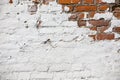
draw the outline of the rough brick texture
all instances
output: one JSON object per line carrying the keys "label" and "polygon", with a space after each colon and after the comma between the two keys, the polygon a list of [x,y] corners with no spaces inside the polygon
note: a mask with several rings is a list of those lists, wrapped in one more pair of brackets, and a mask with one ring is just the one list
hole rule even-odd
{"label": "rough brick texture", "polygon": [[88,35],[91,37],[95,40],[111,40],[115,38],[115,35],[112,33],[99,33],[95,35]]}
{"label": "rough brick texture", "polygon": [[59,0],[59,3],[62,4],[77,4],[81,1],[79,0]]}
{"label": "rough brick texture", "polygon": [[[114,13],[113,14],[112,18],[114,15],[114,17],[117,17],[115,18],[120,19],[120,0],[116,0],[111,2],[110,1],[98,0],[73,0],[75,1],[71,0],[58,0],[58,3],[65,6],[65,5],[67,6],[71,6],[70,10],[68,12],[72,13],[72,14],[69,18],[70,21],[77,21],[78,26],[81,27],[89,27],[90,29],[91,30],[98,31],[96,32],[101,34],[92,35],[93,39],[96,40],[105,40],[105,39],[109,40],[114,39],[114,34],[110,34],[104,33],[106,29],[107,30],[111,25],[111,21],[112,19],[113,18],[108,19],[104,19],[109,16],[109,15],[105,17],[105,15],[100,16],[102,14],[106,14],[106,12]],[[119,34],[119,28],[115,26],[117,28],[113,28],[113,32],[118,32]],[[96,19],[97,18],[95,18],[97,13],[100,14],[99,16],[101,17]]]}
{"label": "rough brick texture", "polygon": [[120,33],[120,27],[114,27],[113,29],[113,33],[114,32]]}

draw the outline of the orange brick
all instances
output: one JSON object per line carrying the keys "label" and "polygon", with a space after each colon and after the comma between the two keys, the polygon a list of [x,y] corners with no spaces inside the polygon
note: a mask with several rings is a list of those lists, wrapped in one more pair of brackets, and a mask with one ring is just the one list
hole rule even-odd
{"label": "orange brick", "polygon": [[89,18],[93,18],[96,12],[89,12],[88,17]]}
{"label": "orange brick", "polygon": [[81,1],[79,0],[59,0],[58,3],[61,4],[77,4]]}
{"label": "orange brick", "polygon": [[83,12],[96,11],[97,9],[97,7],[95,6],[77,6],[75,9],[76,12]]}
{"label": "orange brick", "polygon": [[97,27],[90,27],[90,30],[97,31]]}
{"label": "orange brick", "polygon": [[93,35],[89,35],[89,37],[91,37],[95,40],[113,40],[115,37],[114,33],[98,33],[100,34]]}
{"label": "orange brick", "polygon": [[83,0],[84,2],[84,4],[93,4],[94,2],[94,0]]}
{"label": "orange brick", "polygon": [[100,5],[99,7],[99,11],[103,11],[107,10],[108,7],[109,9],[109,5]]}
{"label": "orange brick", "polygon": [[83,19],[84,17],[84,13],[82,13],[78,15],[78,17],[79,19]]}

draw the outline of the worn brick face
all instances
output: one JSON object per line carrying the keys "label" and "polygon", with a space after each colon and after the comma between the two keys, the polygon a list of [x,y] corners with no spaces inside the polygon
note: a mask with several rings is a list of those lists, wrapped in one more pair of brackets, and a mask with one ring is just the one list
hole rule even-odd
{"label": "worn brick face", "polygon": [[[59,0],[59,3],[63,5],[70,6],[70,8],[69,6],[70,10],[69,12],[75,15],[70,16],[69,19],[71,21],[77,21],[78,26],[80,27],[85,26],[90,27],[90,30],[94,30],[101,34],[92,35],[92,37],[97,38],[96,40],[102,40],[109,39],[107,40],[114,39],[114,34],[109,34],[103,32],[108,29],[108,26],[109,28],[111,24],[110,23],[111,20],[109,20],[113,18],[107,19],[106,18],[104,14],[106,14],[106,12],[113,12],[113,15],[118,19],[120,19],[120,5],[118,5],[119,1],[120,0],[115,0],[115,3],[110,2],[110,4],[108,1],[100,0]],[[118,28],[116,29],[117,28],[113,29],[113,32],[119,32],[119,29]],[[98,13],[99,16],[100,13],[100,17],[95,16],[97,15],[96,13]]]}
{"label": "worn brick face", "polygon": [[114,27],[112,31],[115,32],[120,33],[120,27]]}
{"label": "worn brick face", "polygon": [[86,26],[86,20],[80,20],[79,18],[78,23],[78,25],[79,27],[84,26]]}
{"label": "worn brick face", "polygon": [[94,26],[99,27],[104,26],[108,26],[109,25],[109,21],[107,20],[89,20],[89,23]]}
{"label": "worn brick face", "polygon": [[58,0],[59,4],[77,4],[81,1],[79,0],[59,0],[59,2]]}
{"label": "worn brick face", "polygon": [[93,18],[96,12],[94,10],[93,12],[89,12],[88,17],[89,18]]}
{"label": "worn brick face", "polygon": [[76,12],[83,12],[96,11],[97,10],[97,6],[77,6],[75,9]]}
{"label": "worn brick face", "polygon": [[100,34],[93,35],[89,35],[89,37],[91,37],[95,40],[111,40],[115,38],[115,35],[112,33],[98,33]]}
{"label": "worn brick face", "polygon": [[104,11],[108,9],[109,7],[109,5],[107,4],[103,5],[100,5],[99,7],[99,11]]}
{"label": "worn brick face", "polygon": [[83,0],[84,4],[93,4],[94,2],[94,0],[84,0],[84,2]]}

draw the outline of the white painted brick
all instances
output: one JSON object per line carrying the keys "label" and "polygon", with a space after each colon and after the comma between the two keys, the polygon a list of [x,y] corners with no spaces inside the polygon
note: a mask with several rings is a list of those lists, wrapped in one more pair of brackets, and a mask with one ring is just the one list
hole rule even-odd
{"label": "white painted brick", "polygon": [[36,79],[34,78],[39,79],[52,79],[53,78],[53,74],[51,73],[42,72],[40,73],[33,73],[31,74],[31,78],[29,79]]}
{"label": "white painted brick", "polygon": [[54,72],[54,76],[52,77],[55,79],[57,79],[60,80],[58,79],[62,80],[66,78],[67,77],[67,73],[65,72]]}
{"label": "white painted brick", "polygon": [[1,73],[9,71],[8,70],[8,66],[2,65],[0,65],[0,71]]}
{"label": "white painted brick", "polygon": [[84,70],[84,66],[81,64],[72,64],[72,69],[70,70],[75,71],[83,71]]}
{"label": "white painted brick", "polygon": [[36,69],[34,70],[41,72],[47,72],[48,70],[48,65],[46,64],[40,64],[42,65],[37,65]]}
{"label": "white painted brick", "polygon": [[71,68],[71,64],[55,64],[51,66],[50,65],[50,70],[48,71],[53,72],[59,72],[66,71],[70,71]]}
{"label": "white painted brick", "polygon": [[18,78],[18,73],[2,73],[1,75],[1,79],[0,80],[17,80]]}
{"label": "white painted brick", "polygon": [[29,80],[30,78],[30,74],[32,73],[28,72],[20,72],[18,76],[18,80]]}
{"label": "white painted brick", "polygon": [[32,64],[26,64],[22,63],[20,64],[15,64],[9,65],[9,71],[14,72],[29,72],[34,70],[35,68],[36,67]]}

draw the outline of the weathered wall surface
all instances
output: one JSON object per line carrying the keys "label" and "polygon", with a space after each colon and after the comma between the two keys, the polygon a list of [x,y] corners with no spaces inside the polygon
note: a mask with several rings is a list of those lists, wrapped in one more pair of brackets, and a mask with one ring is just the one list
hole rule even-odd
{"label": "weathered wall surface", "polygon": [[[74,14],[78,13],[79,15],[82,14],[83,16],[87,13],[81,12],[75,12],[71,11],[70,13],[66,12],[69,10],[68,8],[63,6],[66,9],[62,11],[62,5],[59,5],[55,2],[51,2],[48,4],[49,1],[46,0],[43,5],[38,8],[38,11],[34,10],[34,9],[29,11],[36,12],[36,14],[28,14],[26,8],[27,8],[26,4],[19,5],[15,6],[11,4],[9,5],[2,5],[2,8],[0,18],[0,80],[120,80],[120,49],[119,38],[118,40],[111,40],[112,39],[113,39],[113,34],[111,34],[112,38],[108,37],[108,38],[112,41],[104,40],[106,41],[95,41],[89,37],[87,36],[90,35],[97,33],[91,29],[96,30],[96,26],[95,28],[85,28],[86,26],[79,28],[77,25],[77,20],[71,21],[68,20],[68,14]],[[96,21],[99,23],[103,24],[103,22],[105,26],[108,26],[108,21]],[[36,20],[41,21],[39,25],[39,29],[36,29]],[[85,1],[90,3],[92,4],[88,6],[95,6],[89,1],[93,1],[91,0],[87,0]],[[84,21],[85,20],[93,18],[86,18],[87,16],[84,18],[79,19]],[[67,2],[67,4],[62,4],[65,5],[70,6],[67,1],[68,0],[62,0]],[[76,4],[72,4],[73,7],[75,5],[79,3],[77,3]],[[73,1],[72,3],[75,1],[79,2],[76,0],[72,0]],[[78,7],[78,11],[80,9],[81,11],[80,7]],[[107,0],[103,0],[107,2],[109,1]],[[105,5],[107,4],[105,3],[101,3]],[[98,26],[100,25],[98,24],[94,24]],[[105,34],[103,34],[99,36],[103,36]],[[112,1],[114,0],[108,0],[110,1],[108,2]],[[91,21],[92,24],[94,21],[93,19],[93,22]],[[81,20],[80,23],[82,22]],[[103,39],[105,38],[104,36]]]}

